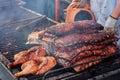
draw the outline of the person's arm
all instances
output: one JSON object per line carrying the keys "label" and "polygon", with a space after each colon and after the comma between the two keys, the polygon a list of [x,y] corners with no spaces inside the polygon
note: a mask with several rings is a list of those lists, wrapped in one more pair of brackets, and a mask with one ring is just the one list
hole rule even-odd
{"label": "person's arm", "polygon": [[120,0],[118,0],[118,2],[116,6],[111,15],[113,17],[117,19],[118,19],[118,18],[120,15]]}
{"label": "person's arm", "polygon": [[106,31],[114,31],[114,27],[120,15],[120,0],[118,0],[118,2],[115,8],[111,14],[108,18],[105,24],[104,29]]}

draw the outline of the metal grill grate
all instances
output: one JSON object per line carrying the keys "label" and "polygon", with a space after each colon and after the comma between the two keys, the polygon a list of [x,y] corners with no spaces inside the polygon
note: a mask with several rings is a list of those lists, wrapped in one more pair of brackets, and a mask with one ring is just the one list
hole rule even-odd
{"label": "metal grill grate", "polygon": [[[48,20],[45,16],[41,16],[43,17],[33,20],[32,19],[33,23],[29,24],[25,24],[30,21],[25,22],[15,23],[8,27],[4,27],[0,28],[1,35],[0,33],[0,53],[1,51],[3,56],[4,55],[11,63],[13,60],[14,53],[15,54],[19,52],[19,51],[27,49],[36,45],[25,45],[27,36],[30,32],[37,30],[40,30],[42,26],[42,28],[47,27],[54,24],[57,24],[53,22]],[[103,77],[101,78],[106,78],[106,76],[103,75],[107,72],[109,72],[118,69],[117,71],[120,72],[119,70],[120,66],[120,58],[119,60],[120,55],[118,54],[115,55],[103,60],[100,64],[96,65],[85,70],[77,73],[71,68],[74,66],[72,66],[68,68],[64,68],[58,65],[53,68],[50,72],[48,72],[45,74],[37,76],[31,75],[20,77],[20,80],[40,80],[44,79],[49,80],[80,80],[78,79],[85,80],[95,80],[93,79],[97,77],[95,76],[98,76],[98,80],[100,79],[99,76],[99,75],[105,76]],[[19,28],[19,29],[16,27],[21,26],[19,25],[25,25],[21,28]],[[19,66],[15,68],[18,70],[20,70],[20,66]],[[13,69],[9,70],[13,73],[14,72]],[[5,63],[6,60],[1,61]],[[18,29],[19,30],[15,30],[16,28]],[[45,24],[48,23],[50,24]],[[26,32],[27,31],[29,32]]]}

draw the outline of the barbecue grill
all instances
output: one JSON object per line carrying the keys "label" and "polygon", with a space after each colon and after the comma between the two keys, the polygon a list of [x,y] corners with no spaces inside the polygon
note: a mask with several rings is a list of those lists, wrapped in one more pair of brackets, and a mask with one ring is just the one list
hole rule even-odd
{"label": "barbecue grill", "polygon": [[[16,7],[14,9],[12,8],[11,12],[10,12],[8,7],[4,6],[5,9],[6,7],[6,11],[8,10],[9,15],[16,15],[16,17],[13,17],[7,20],[5,16],[3,19],[5,19],[4,23],[1,23],[0,28],[0,64],[4,67],[0,67],[0,68],[4,70],[5,74],[11,75],[9,76],[12,77],[15,72],[20,71],[20,66],[14,67],[16,68],[8,69],[6,66],[8,63],[13,61],[13,56],[17,53],[22,50],[28,49],[37,45],[30,45],[32,44],[27,45],[25,44],[27,40],[27,36],[30,35],[28,34],[34,31],[38,31],[50,26],[58,23],[50,19],[44,15],[38,14],[32,11],[28,10],[24,8]],[[79,72],[76,72],[71,68],[78,65],[74,65],[70,67],[66,68],[64,68],[61,66],[57,65],[50,71],[42,75],[31,75],[20,77],[19,80],[112,80],[114,79],[119,80],[120,70],[120,59],[119,48],[115,55],[110,56],[108,57],[104,57],[102,62],[83,71]],[[3,12],[2,7],[0,10],[1,10],[0,12]],[[14,10],[15,12],[19,12],[13,14]],[[22,14],[23,11],[25,13],[23,14]],[[20,14],[20,15],[17,13],[22,13]],[[20,16],[18,19],[18,15]],[[0,76],[0,80],[2,79]],[[84,62],[83,64],[85,64]],[[78,64],[80,65],[82,64]],[[9,78],[11,79],[13,78]]]}

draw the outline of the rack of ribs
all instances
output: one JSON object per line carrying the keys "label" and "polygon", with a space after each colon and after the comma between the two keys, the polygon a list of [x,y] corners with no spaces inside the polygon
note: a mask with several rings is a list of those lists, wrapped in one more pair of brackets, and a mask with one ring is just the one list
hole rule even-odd
{"label": "rack of ribs", "polygon": [[[89,20],[86,20],[82,21],[78,21],[71,23],[62,23],[55,25],[49,27],[44,30],[37,32],[33,32],[28,36],[28,40],[27,44],[40,44],[41,46],[33,47],[26,51],[22,53],[19,53],[19,56],[15,55],[14,58],[15,62],[9,63],[8,66],[10,68],[19,64],[22,64],[21,70],[22,68],[23,72],[21,73],[16,73],[15,76],[18,77],[23,75],[32,74],[42,74],[53,68],[56,64],[61,65],[64,67],[69,67],[73,65],[80,64],[79,66],[75,67],[74,66],[74,70],[78,72],[79,71],[83,70],[97,64],[101,62],[103,57],[110,56],[116,53],[117,47],[118,49],[117,43],[118,39],[116,36],[116,32],[107,32],[103,31],[103,27],[99,24],[93,21]],[[28,73],[26,73],[27,70],[33,68],[34,65],[34,69]],[[85,64],[81,64],[86,62],[88,62],[90,63]],[[90,62],[91,60],[96,60],[96,61]],[[30,64],[32,65],[28,67],[28,64]],[[98,60],[95,59],[100,59]],[[24,60],[23,58],[24,56]],[[25,70],[25,74],[24,72]]]}

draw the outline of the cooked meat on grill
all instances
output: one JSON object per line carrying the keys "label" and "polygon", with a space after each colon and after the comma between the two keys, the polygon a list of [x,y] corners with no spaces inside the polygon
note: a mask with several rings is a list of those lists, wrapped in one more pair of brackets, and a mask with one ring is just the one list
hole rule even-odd
{"label": "cooked meat on grill", "polygon": [[27,50],[23,50],[25,51],[22,51],[14,55],[14,62],[12,62],[7,65],[8,67],[9,68],[10,68],[19,64],[25,63],[25,62],[29,60],[28,56],[26,56],[27,54]]}
{"label": "cooked meat on grill", "polygon": [[[79,21],[72,23],[64,23],[52,26],[43,30],[39,32],[31,33],[28,37],[28,44],[36,44],[36,43],[41,45],[41,47],[33,47],[27,51],[27,54],[18,57],[20,57],[21,58],[16,58],[15,62],[8,64],[8,67],[16,66],[13,64],[16,63],[20,63],[18,62],[22,59],[21,57],[26,57],[27,55],[27,60],[22,62],[23,63],[24,63],[21,68],[22,68],[23,71],[20,72],[15,74],[16,77],[29,74],[42,74],[46,72],[56,65],[56,60],[57,62],[58,64],[63,66],[64,67],[69,67],[73,65],[85,62],[88,62],[90,63],[80,65],[74,68],[76,72],[77,71],[80,71],[85,69],[89,67],[99,63],[102,60],[93,61],[95,62],[90,62],[88,61],[93,60],[98,58],[101,59],[101,58],[115,54],[117,47],[117,43],[116,45],[118,38],[114,35],[117,33],[113,32],[105,32],[102,30],[103,28],[102,26],[93,21],[90,21],[86,20],[84,21]],[[53,57],[46,57],[45,55],[53,56],[57,59],[55,60]],[[28,69],[30,70],[32,71],[28,71]],[[32,70],[30,69],[35,68]],[[29,64],[30,62],[31,64],[31,65]],[[42,55],[42,59],[41,57]],[[12,66],[10,65],[12,64]],[[36,36],[33,36],[34,35]]]}
{"label": "cooked meat on grill", "polygon": [[95,43],[84,44],[84,43],[82,44],[78,44],[66,47],[63,47],[59,49],[56,51],[55,50],[55,54],[56,56],[60,55],[59,58],[61,56],[65,58],[65,55],[69,55],[70,56],[66,57],[66,59],[70,59],[71,58],[69,57],[74,55],[75,56],[81,52],[92,50],[100,49],[105,47],[107,45],[112,44],[117,45],[113,42],[116,42],[118,39],[116,37],[112,37],[114,38],[107,39],[101,42],[96,43],[94,42]]}
{"label": "cooked meat on grill", "polygon": [[[35,59],[37,57],[41,57],[46,55],[46,50],[45,50],[39,46],[35,46],[34,48],[30,48],[28,51],[29,60],[30,59]],[[37,47],[37,51],[36,49]]]}
{"label": "cooked meat on grill", "polygon": [[96,22],[88,20],[84,20],[86,21],[77,21],[73,23],[63,23],[56,25],[50,27],[46,29],[47,31],[48,32],[57,36],[62,36],[74,33],[78,33],[77,32],[82,34],[83,33],[91,33],[89,32],[94,33],[99,31],[97,30],[102,30],[103,28],[101,25],[96,23]]}
{"label": "cooked meat on grill", "polygon": [[21,69],[23,70],[20,72],[18,72],[14,74],[14,77],[17,77],[30,74],[35,74],[36,73],[38,69],[38,65],[36,61],[34,60],[30,60],[22,64]]}
{"label": "cooked meat on grill", "polygon": [[[79,71],[86,69],[89,67],[90,67],[99,63],[100,61],[101,63],[101,60],[97,60],[101,58],[100,56],[89,56],[91,57],[84,58],[79,61],[75,62],[75,65],[80,64],[82,64],[81,66],[78,66],[73,69],[78,72]],[[88,63],[87,64],[83,64],[84,63]],[[97,61],[94,61],[95,60]],[[90,63],[90,61],[91,61],[91,62]]]}
{"label": "cooked meat on grill", "polygon": [[56,64],[56,62],[55,58],[50,56],[45,56],[47,57],[36,57],[35,59],[31,60],[28,61],[23,64],[22,65],[21,67],[22,71],[14,74],[15,77],[17,77],[30,74],[36,75],[34,74],[38,75],[42,74],[48,71],[53,68]]}
{"label": "cooked meat on grill", "polygon": [[20,64],[22,64],[21,68],[22,70],[23,71],[14,74],[15,77],[17,77],[30,74],[36,74],[36,75],[45,73],[46,72],[53,68],[56,64],[56,61],[54,57],[50,57],[50,56],[45,57],[46,53],[46,51],[39,46],[35,46],[35,47],[28,49],[30,50],[25,50],[18,53],[19,54],[14,55],[14,59],[15,61],[10,63],[7,65],[9,69],[10,68],[16,66]]}
{"label": "cooked meat on grill", "polygon": [[[60,49],[55,52],[55,56],[60,58],[68,60],[72,60],[73,58],[78,56],[79,54],[79,58],[80,58],[92,55],[98,55],[102,56],[103,55],[104,56],[110,54],[115,52],[116,50],[115,46],[113,45],[105,46],[107,45],[85,45],[87,46],[79,47],[75,49],[68,50],[64,48],[62,49]],[[111,52],[107,51],[110,49]]]}
{"label": "cooked meat on grill", "polygon": [[[52,54],[56,57],[57,61],[59,64],[60,65],[65,66],[63,67],[68,67],[75,64],[76,61],[79,61],[84,58],[91,56],[98,56],[100,57],[109,56],[115,53],[117,46],[116,41],[117,43],[118,38],[114,35],[117,33],[113,32],[105,32],[102,30],[103,28],[102,26],[93,21],[89,21],[85,20],[86,21],[79,21],[72,23],[64,23],[56,25],[46,29],[45,30],[44,34],[40,36],[39,44],[46,50],[47,54]],[[27,41],[30,43],[33,41]],[[95,33],[94,31],[95,29]]]}
{"label": "cooked meat on grill", "polygon": [[81,59],[83,59],[87,57],[94,56],[100,56],[101,57],[113,55],[116,51],[116,46],[112,45],[108,45],[110,46],[107,46],[101,49],[90,50],[81,52],[76,55],[72,54],[74,55],[69,55],[69,51],[66,55],[66,53],[61,54],[61,52],[58,56],[58,53],[56,57],[57,57],[57,59],[58,63],[63,66],[66,67],[70,67],[68,66],[72,65],[77,61],[81,61]]}
{"label": "cooked meat on grill", "polygon": [[[18,53],[14,55],[14,62],[12,62],[7,65],[9,69],[10,68],[13,67],[19,64],[25,63],[27,61],[35,58],[39,56],[40,57],[45,56],[46,55],[46,51],[40,47],[38,46],[36,46],[36,48],[35,46],[33,50],[31,47],[30,51],[25,50]],[[37,48],[37,49],[35,52],[34,49]]]}
{"label": "cooked meat on grill", "polygon": [[[33,32],[31,34],[28,35],[28,40],[29,42],[26,42],[26,44],[39,44],[40,41],[40,38],[45,33],[45,30],[42,31],[39,31],[39,32],[37,31],[37,32]],[[30,43],[31,42],[31,43]]]}
{"label": "cooked meat on grill", "polygon": [[85,34],[74,34],[68,35],[64,37],[59,38],[55,40],[55,45],[58,46],[68,46],[80,43],[84,44],[85,43],[94,43],[102,41],[106,39],[108,39],[114,36],[115,33],[113,32],[97,32],[99,33]]}
{"label": "cooked meat on grill", "polygon": [[79,34],[81,34],[86,33],[86,34],[90,33],[94,33],[98,32],[98,31],[103,29],[103,27],[99,24],[93,21],[89,20],[84,20],[86,21],[78,21],[71,23],[62,23],[52,26],[49,27],[44,30],[37,32],[33,32],[30,34],[29,34],[28,38],[28,42],[25,44],[39,44],[41,41],[42,40],[53,42],[54,42],[54,41],[56,38],[65,36],[71,34],[76,34],[74,33]]}
{"label": "cooked meat on grill", "polygon": [[46,63],[45,61],[44,64],[41,65],[41,63],[38,67],[39,69],[36,74],[42,74],[48,71],[53,68],[56,64],[57,63],[55,58],[53,57],[45,57],[36,59],[39,63],[40,60],[43,64],[43,60],[46,59]]}

